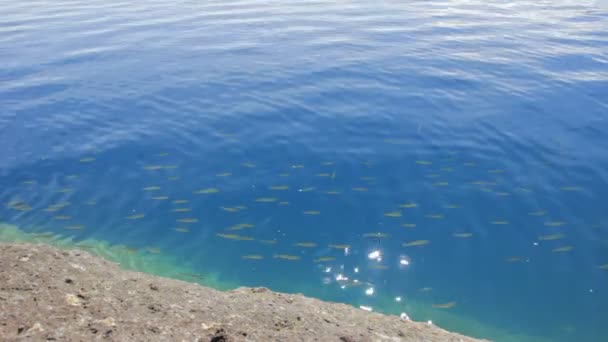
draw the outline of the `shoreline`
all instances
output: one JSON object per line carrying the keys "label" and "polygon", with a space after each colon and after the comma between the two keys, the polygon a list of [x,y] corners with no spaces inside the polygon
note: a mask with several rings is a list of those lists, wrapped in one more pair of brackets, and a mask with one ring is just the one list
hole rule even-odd
{"label": "shoreline", "polygon": [[273,292],[265,288],[241,288],[224,292],[196,284],[122,269],[116,264],[81,250],[63,250],[44,244],[14,243],[0,243],[0,321],[6,323],[0,327],[0,340],[54,339],[59,340],[88,340],[96,338],[125,341],[145,340],[231,341],[374,341],[483,341],[462,335],[448,332],[436,326],[424,323],[403,320],[398,317],[365,311],[345,304],[325,302],[297,294],[285,294]]}

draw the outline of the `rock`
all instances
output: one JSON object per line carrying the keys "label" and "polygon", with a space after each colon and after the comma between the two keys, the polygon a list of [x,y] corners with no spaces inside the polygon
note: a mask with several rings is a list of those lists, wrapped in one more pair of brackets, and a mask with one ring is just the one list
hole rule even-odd
{"label": "rock", "polygon": [[65,295],[65,300],[68,305],[75,306],[79,306],[81,303],[81,301],[76,295],[72,294],[69,294]]}

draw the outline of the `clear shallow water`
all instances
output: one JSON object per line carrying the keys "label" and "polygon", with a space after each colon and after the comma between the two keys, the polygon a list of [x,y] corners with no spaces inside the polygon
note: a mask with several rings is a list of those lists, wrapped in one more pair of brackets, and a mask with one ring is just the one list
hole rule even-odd
{"label": "clear shallow water", "polygon": [[[407,312],[414,320],[431,320],[442,327],[500,341],[601,341],[608,333],[602,318],[608,317],[608,236],[608,137],[608,29],[608,13],[588,4],[516,1],[312,2],[132,2],[87,1],[20,2],[4,1],[0,7],[0,218],[28,232],[55,232],[79,241],[92,240],[129,246],[143,255],[166,258],[220,284],[262,286],[366,306],[389,313]],[[367,258],[373,251],[381,252],[381,261]],[[347,250],[328,245],[349,245]],[[264,259],[243,259],[257,254]]]}

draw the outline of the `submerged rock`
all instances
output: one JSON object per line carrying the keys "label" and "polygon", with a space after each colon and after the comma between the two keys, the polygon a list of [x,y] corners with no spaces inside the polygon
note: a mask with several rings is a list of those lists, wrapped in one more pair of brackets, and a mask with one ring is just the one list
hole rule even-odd
{"label": "submerged rock", "polygon": [[[123,270],[115,264],[81,251],[65,252],[50,246],[23,244],[0,244],[0,341],[27,340],[84,341],[100,339],[111,341],[202,341],[206,342],[261,341],[343,341],[352,342],[375,341],[480,341],[475,339],[445,331],[435,326],[362,310],[343,304],[329,303],[299,295],[289,295],[273,292],[265,288],[240,288],[232,291],[222,292],[196,284]],[[87,272],[73,272],[75,261]],[[18,262],[27,254],[29,262]]]}

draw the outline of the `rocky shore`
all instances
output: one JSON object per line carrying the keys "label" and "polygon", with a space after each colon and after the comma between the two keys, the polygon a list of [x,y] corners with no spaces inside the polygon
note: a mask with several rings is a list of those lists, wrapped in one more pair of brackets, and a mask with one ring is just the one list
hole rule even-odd
{"label": "rocky shore", "polygon": [[206,342],[239,341],[333,341],[352,342],[375,341],[481,341],[458,334],[451,333],[429,324],[403,320],[398,317],[364,311],[344,304],[330,303],[298,295],[276,293],[264,288],[240,288],[232,291],[222,292],[195,284],[123,270],[117,265],[80,250],[62,250],[46,245],[20,244],[0,244],[0,341],[202,341]]}

